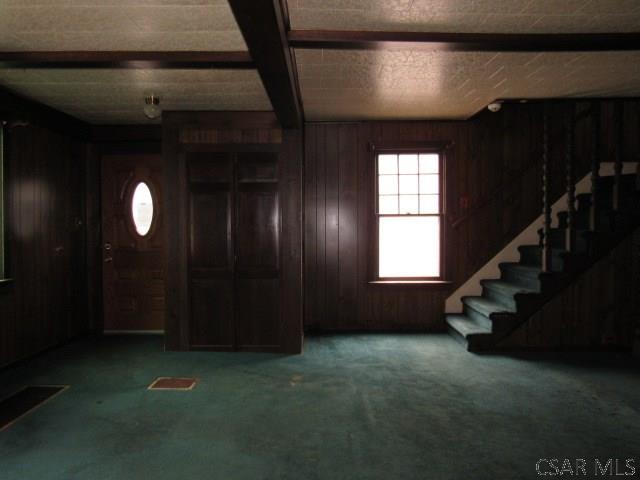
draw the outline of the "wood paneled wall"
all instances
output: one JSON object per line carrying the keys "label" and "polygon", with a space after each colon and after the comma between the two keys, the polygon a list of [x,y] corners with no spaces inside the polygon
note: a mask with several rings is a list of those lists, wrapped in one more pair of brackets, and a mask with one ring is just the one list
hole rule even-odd
{"label": "wood paneled wall", "polygon": [[[424,331],[444,329],[444,301],[450,292],[472,275],[541,213],[541,169],[542,103],[506,104],[498,114],[482,112],[469,121],[451,122],[389,122],[311,123],[305,126],[305,327],[310,330],[338,331],[343,330],[413,330]],[[453,282],[449,290],[428,288],[370,285],[369,259],[376,254],[370,248],[370,238],[376,231],[370,220],[374,202],[374,160],[369,145],[413,142],[454,142],[446,164],[446,234],[448,279]],[[576,128],[576,174],[578,179],[588,172],[594,136],[591,102],[553,102],[548,106],[551,122],[552,198],[557,199],[565,190],[564,137],[563,133],[567,113],[573,110],[580,116]],[[623,159],[637,162],[640,149],[639,135],[640,101],[624,101],[624,129]],[[613,101],[601,101],[601,134],[603,161],[612,159],[616,151]]]}
{"label": "wood paneled wall", "polygon": [[84,200],[85,144],[39,126],[11,127],[6,138],[5,174],[7,254],[8,275],[15,280],[0,290],[0,365],[5,365],[66,341],[88,330],[89,326],[86,313],[85,222]]}

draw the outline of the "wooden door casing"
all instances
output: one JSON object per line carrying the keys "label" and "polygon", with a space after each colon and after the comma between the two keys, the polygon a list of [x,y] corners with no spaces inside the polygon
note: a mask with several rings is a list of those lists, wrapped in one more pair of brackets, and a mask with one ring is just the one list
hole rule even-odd
{"label": "wooden door casing", "polygon": [[[102,214],[104,331],[158,331],[164,329],[164,282],[162,192],[163,179],[161,156],[152,154],[106,155],[102,157]],[[152,193],[154,211],[152,224],[148,233],[142,236],[137,233],[131,212],[131,204],[135,188],[141,182],[146,183]]]}

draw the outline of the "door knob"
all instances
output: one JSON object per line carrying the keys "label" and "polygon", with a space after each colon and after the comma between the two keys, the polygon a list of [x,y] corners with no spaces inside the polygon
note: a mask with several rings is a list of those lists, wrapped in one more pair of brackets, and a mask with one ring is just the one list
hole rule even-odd
{"label": "door knob", "polygon": [[112,249],[112,245],[108,242],[104,244],[104,248],[106,251],[110,251]]}

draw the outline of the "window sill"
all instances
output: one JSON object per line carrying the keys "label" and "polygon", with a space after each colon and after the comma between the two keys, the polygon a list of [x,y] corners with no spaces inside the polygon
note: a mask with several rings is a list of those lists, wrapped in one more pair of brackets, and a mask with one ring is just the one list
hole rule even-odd
{"label": "window sill", "polygon": [[450,288],[453,282],[445,280],[378,280],[374,281],[369,281],[368,284],[373,286],[388,287],[399,287],[403,288],[408,287],[412,287],[432,289],[446,289]]}

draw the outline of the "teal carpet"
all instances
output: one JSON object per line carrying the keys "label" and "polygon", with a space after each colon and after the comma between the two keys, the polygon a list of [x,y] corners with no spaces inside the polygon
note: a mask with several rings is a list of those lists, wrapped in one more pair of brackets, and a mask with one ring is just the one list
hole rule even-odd
{"label": "teal carpet", "polygon": [[[592,469],[593,458],[634,458],[640,476],[640,380],[638,364],[629,357],[612,354],[548,356],[478,356],[465,352],[448,335],[352,335],[307,338],[304,356],[218,353],[164,353],[160,337],[110,338],[77,342],[0,373],[0,396],[8,395],[24,384],[68,384],[72,387],[0,434],[0,478],[4,480],[245,479],[386,479],[538,479],[535,466],[539,458],[585,458]],[[199,383],[193,392],[147,391],[147,386],[158,376],[197,376]]]}

